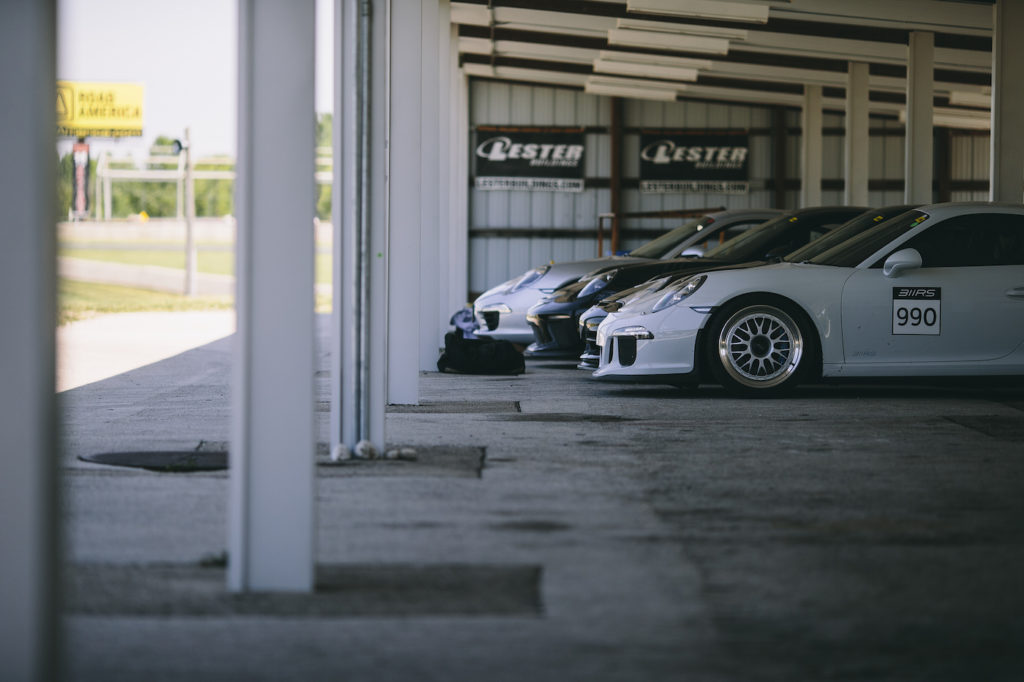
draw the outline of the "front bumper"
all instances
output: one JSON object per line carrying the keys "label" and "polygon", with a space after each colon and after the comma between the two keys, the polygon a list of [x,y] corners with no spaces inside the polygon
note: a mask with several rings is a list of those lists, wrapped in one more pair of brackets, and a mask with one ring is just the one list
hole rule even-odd
{"label": "front bumper", "polygon": [[[612,329],[603,330],[599,337],[601,344],[599,367],[593,374],[594,378],[610,380],[651,380],[677,384],[681,381],[692,381],[697,375],[698,335],[707,315],[684,309],[671,316],[672,325],[654,323],[651,315],[617,321]],[[623,334],[623,329],[636,328],[638,320],[642,320],[653,338],[639,338],[635,333]]]}

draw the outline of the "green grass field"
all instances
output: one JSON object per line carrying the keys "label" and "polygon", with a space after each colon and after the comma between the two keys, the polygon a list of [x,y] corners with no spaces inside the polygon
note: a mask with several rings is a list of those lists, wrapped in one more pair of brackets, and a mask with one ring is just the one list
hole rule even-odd
{"label": "green grass field", "polygon": [[[62,247],[59,252],[60,256],[135,265],[149,265],[180,269],[185,269],[185,256],[183,250],[173,249],[133,249],[73,248]],[[234,252],[229,250],[207,250],[199,249],[197,267],[199,272],[213,274],[234,275]],[[323,284],[331,282],[331,253],[316,253],[316,282]]]}
{"label": "green grass field", "polygon": [[[58,324],[62,325],[102,314],[132,312],[162,311],[166,312],[231,309],[234,305],[233,296],[213,296],[191,297],[112,285],[80,282],[61,279],[58,288]],[[325,313],[331,310],[332,301],[330,296],[317,295],[315,307],[317,313]]]}

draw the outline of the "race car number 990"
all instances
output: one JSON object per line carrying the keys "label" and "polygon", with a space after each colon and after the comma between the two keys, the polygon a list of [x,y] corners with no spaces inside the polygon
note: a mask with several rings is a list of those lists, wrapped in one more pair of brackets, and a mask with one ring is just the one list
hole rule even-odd
{"label": "race car number 990", "polygon": [[913,335],[939,335],[941,327],[941,287],[893,287],[892,334]]}

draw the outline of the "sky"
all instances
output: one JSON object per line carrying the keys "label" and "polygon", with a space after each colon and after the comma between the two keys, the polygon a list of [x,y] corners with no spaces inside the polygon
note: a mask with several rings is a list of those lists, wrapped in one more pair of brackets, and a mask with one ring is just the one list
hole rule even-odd
{"label": "sky", "polygon": [[[58,0],[57,73],[58,80],[139,83],[144,85],[143,137],[114,140],[88,138],[94,154],[107,149],[116,157],[127,156],[142,157],[159,134],[181,139],[189,127],[195,157],[223,154],[236,155],[237,78],[237,0]],[[331,32],[332,0],[317,0],[316,111],[331,111]],[[71,137],[57,144],[62,153],[70,150]]]}

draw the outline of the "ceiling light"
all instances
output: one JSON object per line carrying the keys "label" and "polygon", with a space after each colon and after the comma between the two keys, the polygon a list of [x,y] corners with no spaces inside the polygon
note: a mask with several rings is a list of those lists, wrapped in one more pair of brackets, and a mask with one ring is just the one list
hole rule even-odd
{"label": "ceiling light", "polygon": [[461,53],[468,53],[490,55],[493,49],[492,42],[486,38],[479,38],[462,36],[458,38],[458,51]]}
{"label": "ceiling light", "polygon": [[698,73],[696,69],[659,65],[598,59],[594,61],[593,67],[596,72],[623,75],[628,75],[671,80],[696,81]]}
{"label": "ceiling light", "polygon": [[491,10],[485,5],[457,2],[452,2],[450,6],[451,8],[451,15],[450,19],[451,23],[458,24],[485,26],[489,26],[491,22]]}
{"label": "ceiling light", "polygon": [[745,40],[748,34],[747,30],[726,28],[711,26],[703,26],[663,21],[655,21],[630,18],[618,18],[616,26],[617,28],[687,34],[721,38],[732,40]]}
{"label": "ceiling light", "polygon": [[598,50],[539,43],[532,43],[516,41],[497,40],[494,46],[495,53],[500,55],[539,60],[541,59],[554,61],[591,64],[600,55]]}
{"label": "ceiling light", "polygon": [[546,32],[593,37],[605,37],[606,31],[615,26],[614,18],[561,12],[504,7],[498,7],[493,10],[494,26],[509,29]]}
{"label": "ceiling light", "polygon": [[617,86],[588,82],[584,87],[584,92],[596,95],[665,101],[674,101],[676,97],[676,92],[655,88],[654,89],[630,86]]}
{"label": "ceiling light", "polygon": [[653,80],[609,77],[592,75],[587,77],[584,89],[587,93],[666,101],[674,101],[678,93],[687,87],[682,84]]}
{"label": "ceiling light", "polygon": [[724,55],[728,53],[729,44],[728,40],[717,38],[711,38],[681,34],[615,28],[608,31],[608,44],[650,48],[654,48],[684,52],[697,52]]}
{"label": "ceiling light", "polygon": [[706,59],[657,55],[613,50],[601,50],[598,56],[599,59],[609,61],[650,64],[697,69],[708,69],[712,67],[713,63],[710,59]]}
{"label": "ceiling light", "polygon": [[968,106],[988,108],[991,106],[992,98],[991,94],[986,94],[978,92],[968,92],[957,90],[952,90],[949,94],[949,103],[958,106]]}
{"label": "ceiling light", "polygon": [[769,6],[714,0],[627,0],[627,11],[648,14],[658,14],[662,15],[749,22],[754,23],[767,23],[769,12]]}

